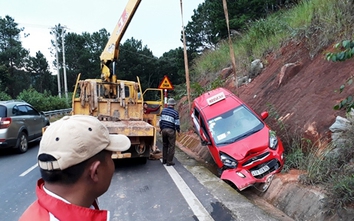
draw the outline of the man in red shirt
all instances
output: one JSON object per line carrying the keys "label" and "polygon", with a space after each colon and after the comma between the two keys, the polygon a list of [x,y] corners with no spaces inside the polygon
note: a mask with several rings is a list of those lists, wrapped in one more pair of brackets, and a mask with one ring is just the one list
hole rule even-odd
{"label": "man in red shirt", "polygon": [[37,182],[36,193],[38,199],[28,207],[19,220],[22,221],[52,221],[93,220],[109,220],[111,214],[106,210],[99,210],[97,202],[97,198],[108,190],[115,168],[114,163],[111,157],[113,151],[125,151],[130,147],[131,143],[128,137],[119,134],[109,134],[108,130],[96,117],[84,115],[74,115],[72,116],[66,116],[50,125],[45,131],[41,140],[38,155],[38,164],[42,178]]}
{"label": "man in red shirt", "polygon": [[154,112],[158,110],[159,110],[161,105],[157,106],[158,107],[152,108],[148,107],[148,105],[145,101],[143,105],[144,110],[144,114],[151,114],[149,113]]}

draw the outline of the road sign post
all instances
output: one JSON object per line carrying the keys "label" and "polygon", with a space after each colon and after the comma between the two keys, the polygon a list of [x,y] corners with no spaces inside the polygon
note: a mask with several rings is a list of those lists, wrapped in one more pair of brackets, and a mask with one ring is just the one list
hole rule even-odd
{"label": "road sign post", "polygon": [[174,88],[172,84],[167,75],[165,75],[158,88],[164,90],[164,107],[168,106],[167,105],[167,99],[168,95],[167,94],[167,90],[173,90]]}

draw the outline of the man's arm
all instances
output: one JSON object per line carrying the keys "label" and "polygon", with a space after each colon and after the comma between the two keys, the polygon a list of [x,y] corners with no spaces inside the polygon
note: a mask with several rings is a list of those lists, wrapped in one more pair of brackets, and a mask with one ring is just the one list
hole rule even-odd
{"label": "man's arm", "polygon": [[180,125],[179,114],[176,110],[175,123],[175,127],[177,132],[180,133]]}
{"label": "man's arm", "polygon": [[159,110],[159,109],[161,105],[157,106],[159,107],[152,108],[148,107],[146,110],[147,115],[148,114],[152,112],[154,112],[158,110]]}

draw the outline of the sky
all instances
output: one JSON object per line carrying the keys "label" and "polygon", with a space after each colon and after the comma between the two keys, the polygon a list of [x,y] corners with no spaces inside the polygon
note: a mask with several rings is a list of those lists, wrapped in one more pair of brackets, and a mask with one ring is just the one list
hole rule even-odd
{"label": "sky", "polygon": [[[52,62],[55,58],[50,54],[51,40],[55,37],[50,34],[50,29],[59,24],[66,27],[68,32],[74,32],[78,34],[85,32],[92,33],[104,28],[111,34],[129,0],[33,0],[0,0],[0,17],[3,18],[7,15],[13,18],[20,28],[25,28],[21,36],[22,46],[30,51],[31,56],[35,56],[36,52],[41,51],[47,59],[52,69]],[[148,47],[156,57],[160,57],[163,53],[175,48],[184,46],[180,40],[180,35],[182,28],[182,21],[180,0],[142,0],[123,37],[121,43],[132,37],[137,40],[141,40],[143,45]],[[191,19],[193,12],[205,0],[182,0],[183,16],[183,24],[186,26]],[[29,34],[25,39],[24,33]]]}

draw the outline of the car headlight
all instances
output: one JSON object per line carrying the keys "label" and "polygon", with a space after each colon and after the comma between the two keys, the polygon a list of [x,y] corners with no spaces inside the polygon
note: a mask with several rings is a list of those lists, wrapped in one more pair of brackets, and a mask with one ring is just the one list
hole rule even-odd
{"label": "car headlight", "polygon": [[222,162],[224,165],[225,166],[229,168],[236,168],[238,164],[236,160],[224,153],[220,153],[220,158]]}
{"label": "car headlight", "polygon": [[275,132],[273,131],[269,131],[269,148],[274,149],[272,150],[276,150],[278,146],[278,139]]}

